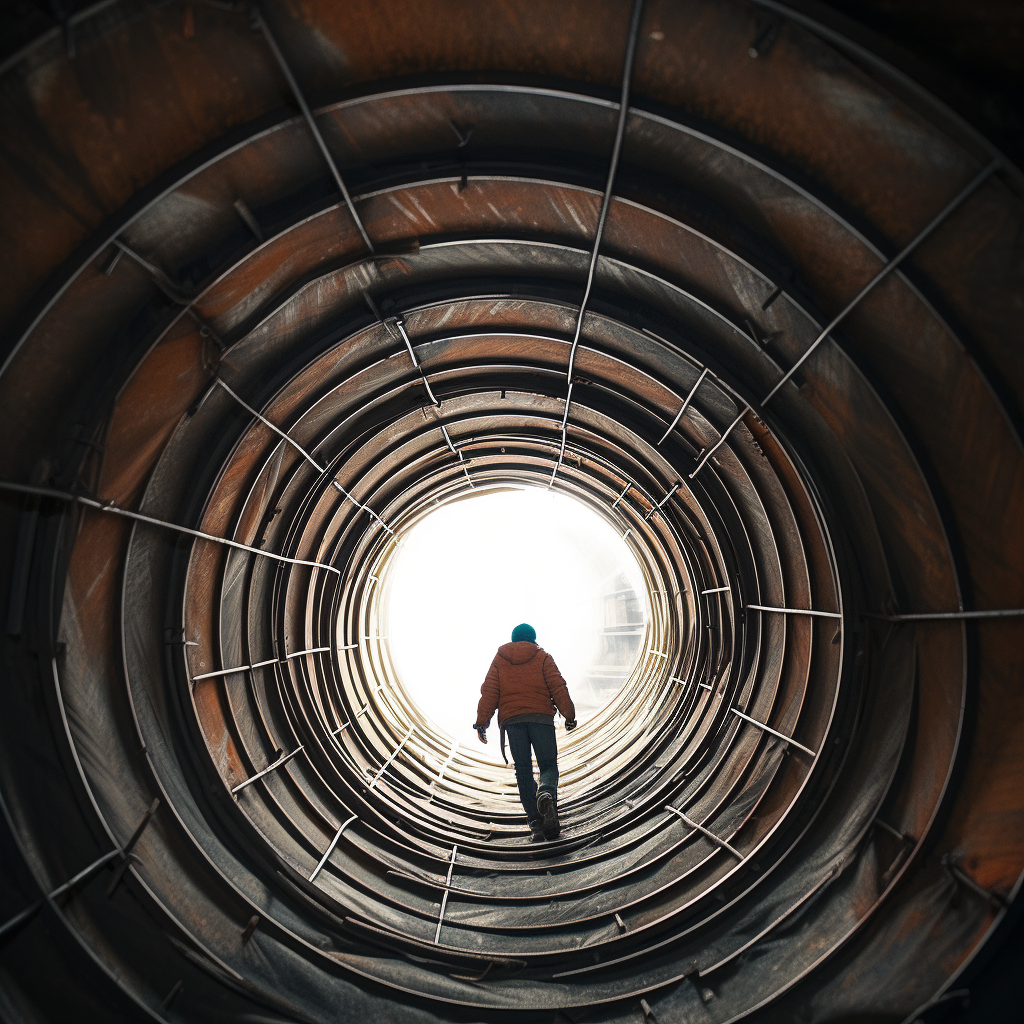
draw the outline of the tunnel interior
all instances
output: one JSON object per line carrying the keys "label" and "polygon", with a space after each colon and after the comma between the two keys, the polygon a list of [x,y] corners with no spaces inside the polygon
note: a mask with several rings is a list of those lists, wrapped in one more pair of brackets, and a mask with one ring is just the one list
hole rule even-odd
{"label": "tunnel interior", "polygon": [[[966,1009],[972,984],[1016,926],[1024,855],[1022,348],[1024,179],[984,135],[830,19],[766,0],[551,3],[113,3],[86,6],[4,64],[5,359],[0,371],[6,710],[0,718],[3,883],[0,887],[0,1017],[20,1022],[76,1020],[506,1022],[932,1021]],[[560,743],[562,836],[532,845],[511,769],[472,738],[443,730],[402,686],[388,635],[389,598],[403,539],[434,514],[523,489],[572,498],[601,519],[637,560],[644,614],[614,696]]]}
{"label": "tunnel interior", "polygon": [[[393,666],[387,681],[402,686],[411,699],[451,739],[477,739],[472,731],[467,738],[466,710],[479,704],[481,666],[490,665],[497,647],[508,641],[510,623],[527,622],[542,642],[557,645],[560,673],[571,681],[576,723],[585,724],[617,697],[648,648],[643,647],[650,601],[642,568],[621,533],[584,503],[552,488],[500,486],[436,507],[396,538],[386,573],[378,576],[380,613],[368,632],[385,637]],[[491,759],[503,760],[494,748]]]}

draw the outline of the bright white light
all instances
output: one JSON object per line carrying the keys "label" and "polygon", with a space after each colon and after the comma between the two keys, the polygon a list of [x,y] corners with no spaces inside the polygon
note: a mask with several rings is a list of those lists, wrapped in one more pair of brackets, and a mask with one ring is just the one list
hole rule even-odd
{"label": "bright white light", "polygon": [[580,722],[606,704],[632,668],[646,617],[645,591],[639,566],[618,532],[583,504],[558,492],[529,488],[481,495],[438,508],[403,537],[390,574],[387,633],[396,671],[410,696],[437,726],[483,755],[499,760],[494,719],[487,749],[478,746],[472,726],[484,676],[498,647],[509,641],[512,628],[523,621],[535,626],[538,644],[553,656],[569,687]]}

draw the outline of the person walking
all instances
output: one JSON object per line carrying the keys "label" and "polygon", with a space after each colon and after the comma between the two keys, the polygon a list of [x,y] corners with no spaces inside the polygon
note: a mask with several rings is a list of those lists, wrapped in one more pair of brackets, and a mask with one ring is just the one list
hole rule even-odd
{"label": "person walking", "polygon": [[[556,709],[565,719],[567,732],[576,728],[575,709],[566,684],[551,655],[537,645],[535,629],[523,622],[512,629],[511,642],[500,646],[484,679],[474,727],[482,743],[487,744],[486,730],[496,709],[501,737],[501,751],[504,759],[506,734],[513,759],[520,798],[535,842],[556,839],[560,833],[557,805],[558,768],[554,718]],[[533,773],[533,753],[536,757],[540,777],[539,788]]]}

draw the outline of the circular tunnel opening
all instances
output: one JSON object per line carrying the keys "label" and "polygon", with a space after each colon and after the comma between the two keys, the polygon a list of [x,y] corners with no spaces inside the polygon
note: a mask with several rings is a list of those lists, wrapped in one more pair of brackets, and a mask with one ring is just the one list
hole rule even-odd
{"label": "circular tunnel opening", "polygon": [[[452,738],[476,741],[470,726],[483,676],[497,647],[506,642],[515,623],[528,622],[537,630],[538,643],[555,658],[569,687],[581,726],[604,708],[620,691],[636,667],[646,632],[648,597],[642,569],[618,531],[581,501],[557,491],[531,487],[496,490],[449,503],[425,516],[403,534],[380,582],[384,596],[382,626],[398,681],[427,718]],[[501,760],[493,744],[485,753]]]}

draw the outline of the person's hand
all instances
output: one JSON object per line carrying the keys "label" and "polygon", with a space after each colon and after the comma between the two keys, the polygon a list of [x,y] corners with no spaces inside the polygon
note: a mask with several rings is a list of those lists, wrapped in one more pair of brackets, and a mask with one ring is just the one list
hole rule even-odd
{"label": "person's hand", "polygon": [[481,743],[487,745],[486,727],[481,727],[477,725],[473,725],[477,732],[478,736]]}
{"label": "person's hand", "polygon": [[565,724],[565,728],[568,733],[576,729],[577,725],[577,721],[574,719],[570,720],[566,720]]}

